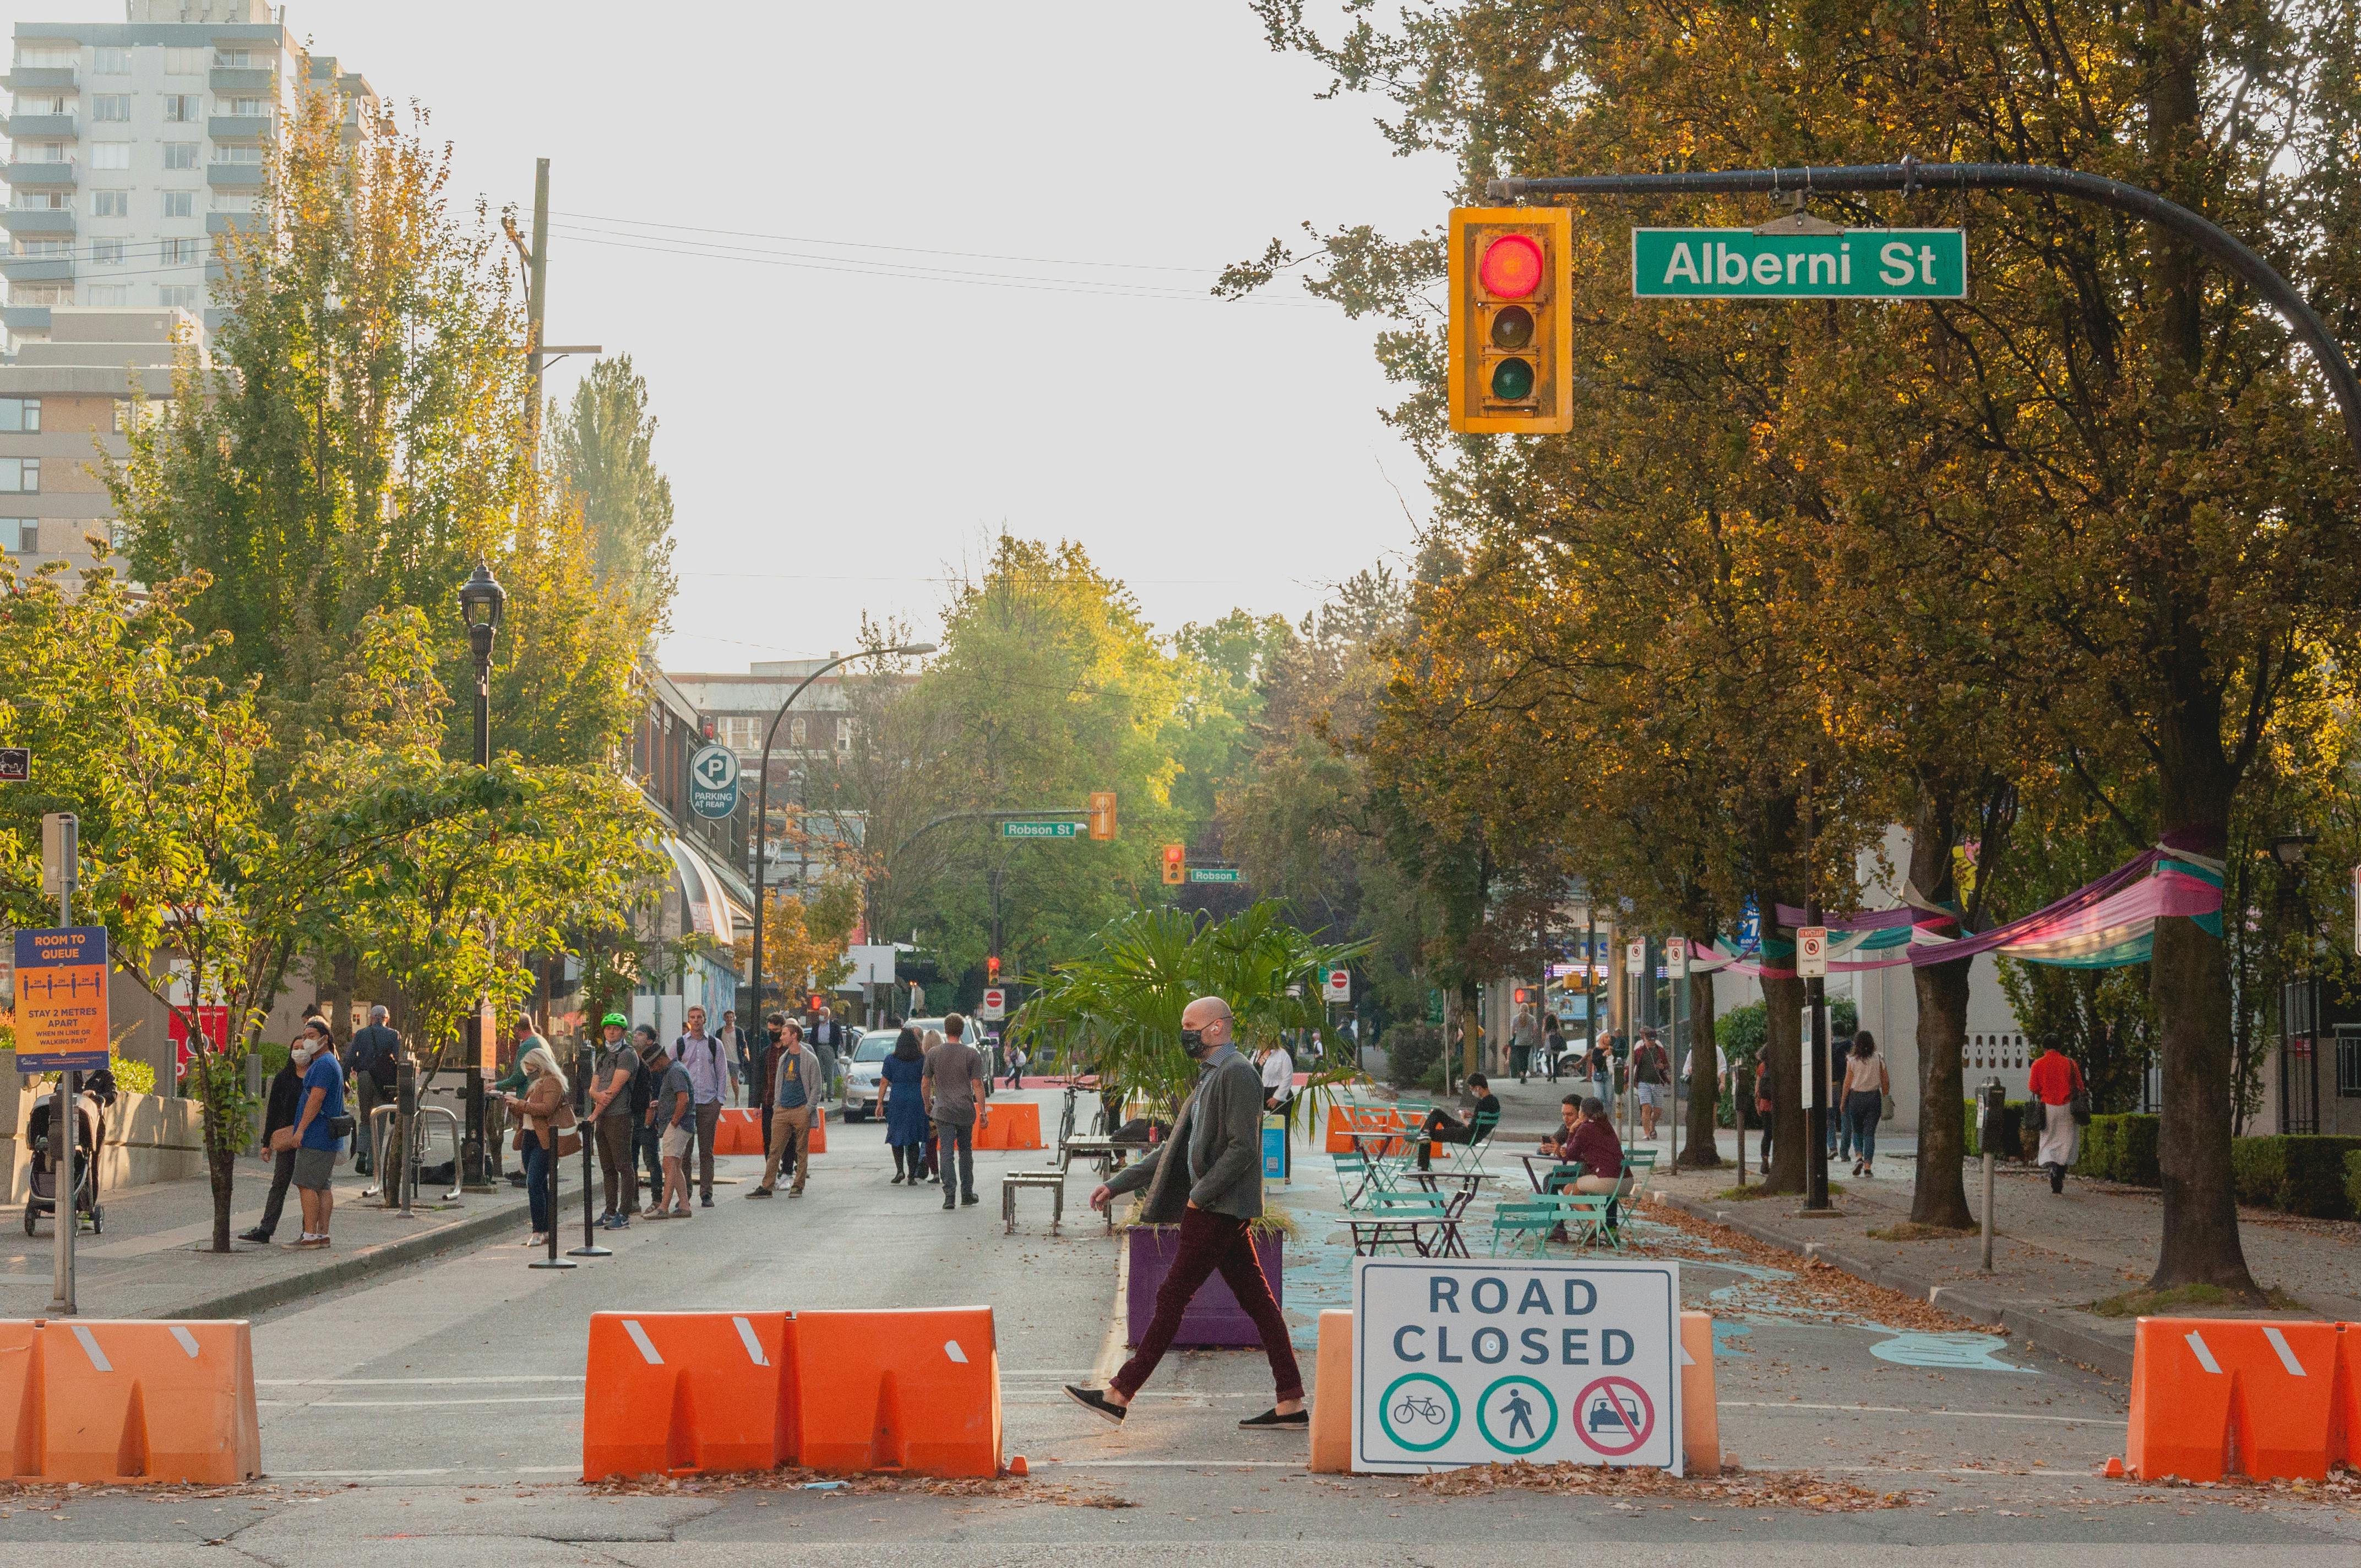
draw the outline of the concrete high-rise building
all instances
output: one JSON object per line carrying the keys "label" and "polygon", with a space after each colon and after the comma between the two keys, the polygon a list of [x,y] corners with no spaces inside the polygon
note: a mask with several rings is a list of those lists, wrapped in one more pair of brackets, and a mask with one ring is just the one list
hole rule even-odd
{"label": "concrete high-rise building", "polygon": [[0,214],[10,242],[0,267],[8,287],[4,320],[12,344],[46,337],[54,305],[183,309],[219,321],[208,294],[214,237],[237,227],[252,209],[282,116],[294,104],[300,70],[313,88],[338,91],[350,126],[377,103],[368,82],[327,56],[304,57],[280,8],[258,0],[128,0],[121,23],[17,22],[8,88],[8,203]]}

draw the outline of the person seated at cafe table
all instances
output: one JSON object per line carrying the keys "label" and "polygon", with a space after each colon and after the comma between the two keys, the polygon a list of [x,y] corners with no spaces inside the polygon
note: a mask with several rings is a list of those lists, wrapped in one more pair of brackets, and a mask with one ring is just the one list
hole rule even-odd
{"label": "person seated at cafe table", "polygon": [[1499,1100],[1489,1091],[1488,1079],[1482,1073],[1470,1073],[1466,1080],[1466,1094],[1472,1102],[1466,1121],[1439,1109],[1431,1111],[1422,1126],[1427,1139],[1418,1148],[1417,1166],[1420,1170],[1429,1169],[1433,1145],[1436,1142],[1472,1145],[1489,1134],[1500,1116]]}
{"label": "person seated at cafe table", "polygon": [[1602,1100],[1569,1095],[1562,1102],[1562,1131],[1542,1139],[1541,1150],[1561,1161],[1561,1168],[1544,1179],[1545,1191],[1570,1190],[1582,1193],[1613,1193],[1620,1190],[1622,1179],[1622,1151]]}

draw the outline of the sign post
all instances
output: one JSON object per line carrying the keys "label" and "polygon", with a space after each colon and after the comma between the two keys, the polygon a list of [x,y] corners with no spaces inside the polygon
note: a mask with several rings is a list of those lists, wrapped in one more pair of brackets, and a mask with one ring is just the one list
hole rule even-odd
{"label": "sign post", "polygon": [[108,1057],[107,935],[104,927],[72,927],[72,898],[78,885],[78,818],[71,814],[49,814],[43,818],[43,883],[59,900],[60,927],[17,931],[15,939],[15,1025],[18,1047],[16,1065],[21,1073],[58,1072],[60,1085],[52,1100],[49,1126],[56,1223],[51,1315],[71,1317],[78,1312],[74,1277],[79,1153],[81,1074],[105,1068]]}
{"label": "sign post", "polygon": [[1354,1277],[1352,1466],[1356,1472],[1411,1473],[1516,1461],[1653,1467],[1682,1475],[1678,1263],[1566,1261],[1551,1259],[1458,1261],[1371,1257],[1356,1260]]}

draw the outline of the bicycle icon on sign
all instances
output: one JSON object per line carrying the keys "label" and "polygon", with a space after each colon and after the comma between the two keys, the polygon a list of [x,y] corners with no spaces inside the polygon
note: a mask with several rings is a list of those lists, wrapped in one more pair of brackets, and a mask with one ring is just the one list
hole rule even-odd
{"label": "bicycle icon on sign", "polygon": [[1435,1400],[1416,1395],[1405,1395],[1393,1408],[1390,1413],[1393,1423],[1398,1426],[1407,1426],[1415,1419],[1434,1425],[1441,1425],[1449,1419],[1449,1412],[1444,1406]]}

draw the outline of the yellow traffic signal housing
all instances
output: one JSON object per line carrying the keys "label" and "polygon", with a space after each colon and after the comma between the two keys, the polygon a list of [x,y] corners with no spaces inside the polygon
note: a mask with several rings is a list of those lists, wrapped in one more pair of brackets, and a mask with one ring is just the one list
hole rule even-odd
{"label": "yellow traffic signal housing", "polygon": [[1449,222],[1450,356],[1447,407],[1452,429],[1466,433],[1565,433],[1572,429],[1570,289],[1572,214],[1566,208],[1454,208]]}
{"label": "yellow traffic signal housing", "polygon": [[1180,884],[1186,881],[1186,847],[1180,844],[1170,844],[1163,847],[1162,859],[1163,882],[1168,884]]}
{"label": "yellow traffic signal housing", "polygon": [[1089,805],[1089,836],[1095,839],[1112,839],[1116,834],[1116,794],[1111,791],[1101,791],[1091,794]]}

